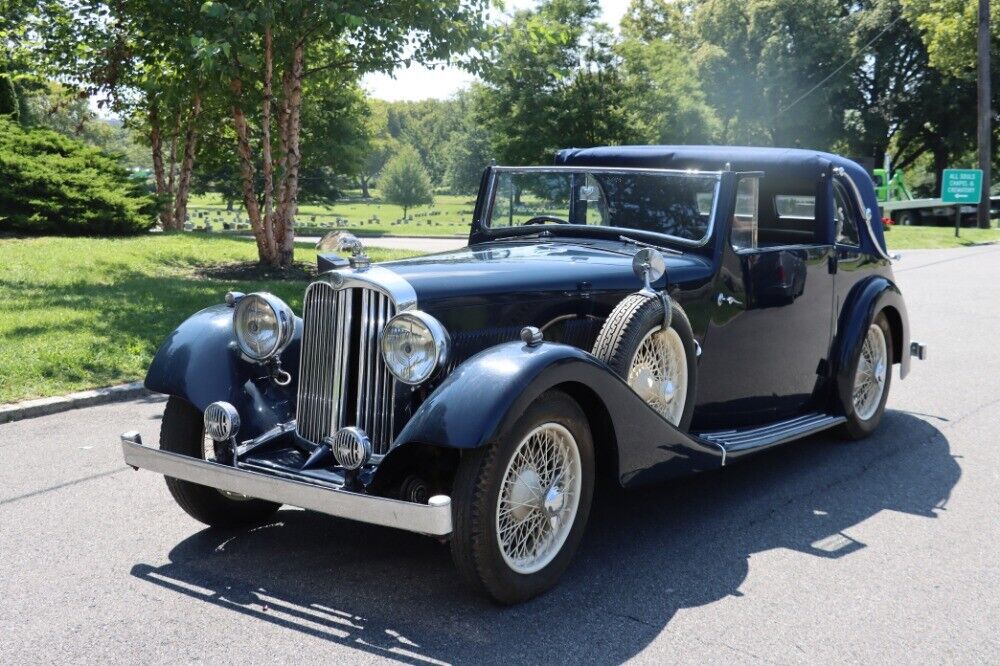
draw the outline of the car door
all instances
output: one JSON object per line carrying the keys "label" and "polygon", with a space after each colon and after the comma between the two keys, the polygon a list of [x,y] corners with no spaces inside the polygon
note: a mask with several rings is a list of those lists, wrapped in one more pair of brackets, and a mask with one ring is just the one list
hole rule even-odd
{"label": "car door", "polygon": [[[757,179],[743,179],[740,183],[736,214],[730,225],[730,243],[726,244],[712,304],[713,310],[699,365],[698,396],[694,426],[699,429],[746,426],[776,421],[809,410],[830,345],[833,290],[832,260],[835,252],[823,229],[817,227],[815,196],[812,219],[794,218],[793,224],[782,222],[775,209],[777,195],[772,189],[759,196]],[[758,225],[761,210],[773,221],[767,226]]]}

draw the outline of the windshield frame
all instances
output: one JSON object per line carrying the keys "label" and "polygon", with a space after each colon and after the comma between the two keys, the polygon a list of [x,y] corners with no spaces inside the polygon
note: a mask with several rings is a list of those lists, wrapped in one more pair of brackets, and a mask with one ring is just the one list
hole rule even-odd
{"label": "windshield frame", "polygon": [[[615,167],[554,165],[550,166],[489,166],[490,175],[485,194],[486,199],[483,213],[476,222],[481,232],[491,239],[538,232],[555,228],[569,230],[593,230],[600,229],[627,236],[656,237],[672,243],[694,248],[706,246],[713,237],[720,196],[723,171],[687,169],[673,169],[634,167]],[[689,239],[663,233],[627,227],[596,225],[564,224],[543,224],[529,232],[525,232],[523,226],[493,228],[488,223],[492,219],[495,202],[495,195],[499,176],[504,173],[578,173],[666,175],[689,177],[713,178],[715,182],[713,201],[705,231],[701,239]]]}

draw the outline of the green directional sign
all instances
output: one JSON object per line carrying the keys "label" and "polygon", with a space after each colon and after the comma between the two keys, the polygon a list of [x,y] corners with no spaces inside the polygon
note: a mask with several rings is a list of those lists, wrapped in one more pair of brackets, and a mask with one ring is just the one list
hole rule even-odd
{"label": "green directional sign", "polygon": [[941,198],[944,203],[965,203],[976,204],[980,202],[983,178],[982,170],[976,169],[944,169],[942,173],[942,187]]}

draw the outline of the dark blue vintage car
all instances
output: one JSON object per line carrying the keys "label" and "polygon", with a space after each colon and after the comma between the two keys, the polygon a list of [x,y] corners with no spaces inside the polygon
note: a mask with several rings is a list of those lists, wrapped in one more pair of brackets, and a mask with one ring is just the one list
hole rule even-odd
{"label": "dark blue vintage car", "polygon": [[629,488],[728,464],[748,454],[837,426],[850,440],[866,437],[879,425],[896,363],[905,378],[912,354],[923,358],[924,347],[910,341],[906,308],[892,275],[871,180],[859,165],[834,155],[805,150],[644,146],[563,150],[549,167],[491,167],[484,173],[467,249],[372,266],[359,245],[351,258],[320,256],[320,276],[307,288],[301,320],[273,295],[229,293],[225,302],[195,314],[172,333],[154,358],[145,386],[168,397],[158,449],[144,446],[136,432],[122,435],[126,463],[164,474],[173,497],[190,516],[216,527],[264,520],[282,504],[450,539],[456,567],[473,585],[503,604],[523,601],[551,587],[567,567],[583,535],[598,474]]}

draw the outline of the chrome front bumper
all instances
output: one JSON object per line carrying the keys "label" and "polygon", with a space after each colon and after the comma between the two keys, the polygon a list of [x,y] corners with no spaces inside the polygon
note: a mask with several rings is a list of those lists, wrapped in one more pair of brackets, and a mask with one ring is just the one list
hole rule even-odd
{"label": "chrome front bumper", "polygon": [[152,471],[174,478],[234,493],[315,511],[338,517],[435,536],[446,536],[452,532],[451,499],[442,495],[432,497],[427,505],[362,494],[297,480],[281,478],[164,451],[145,446],[138,432],[125,432],[121,437],[124,460],[127,465]]}

